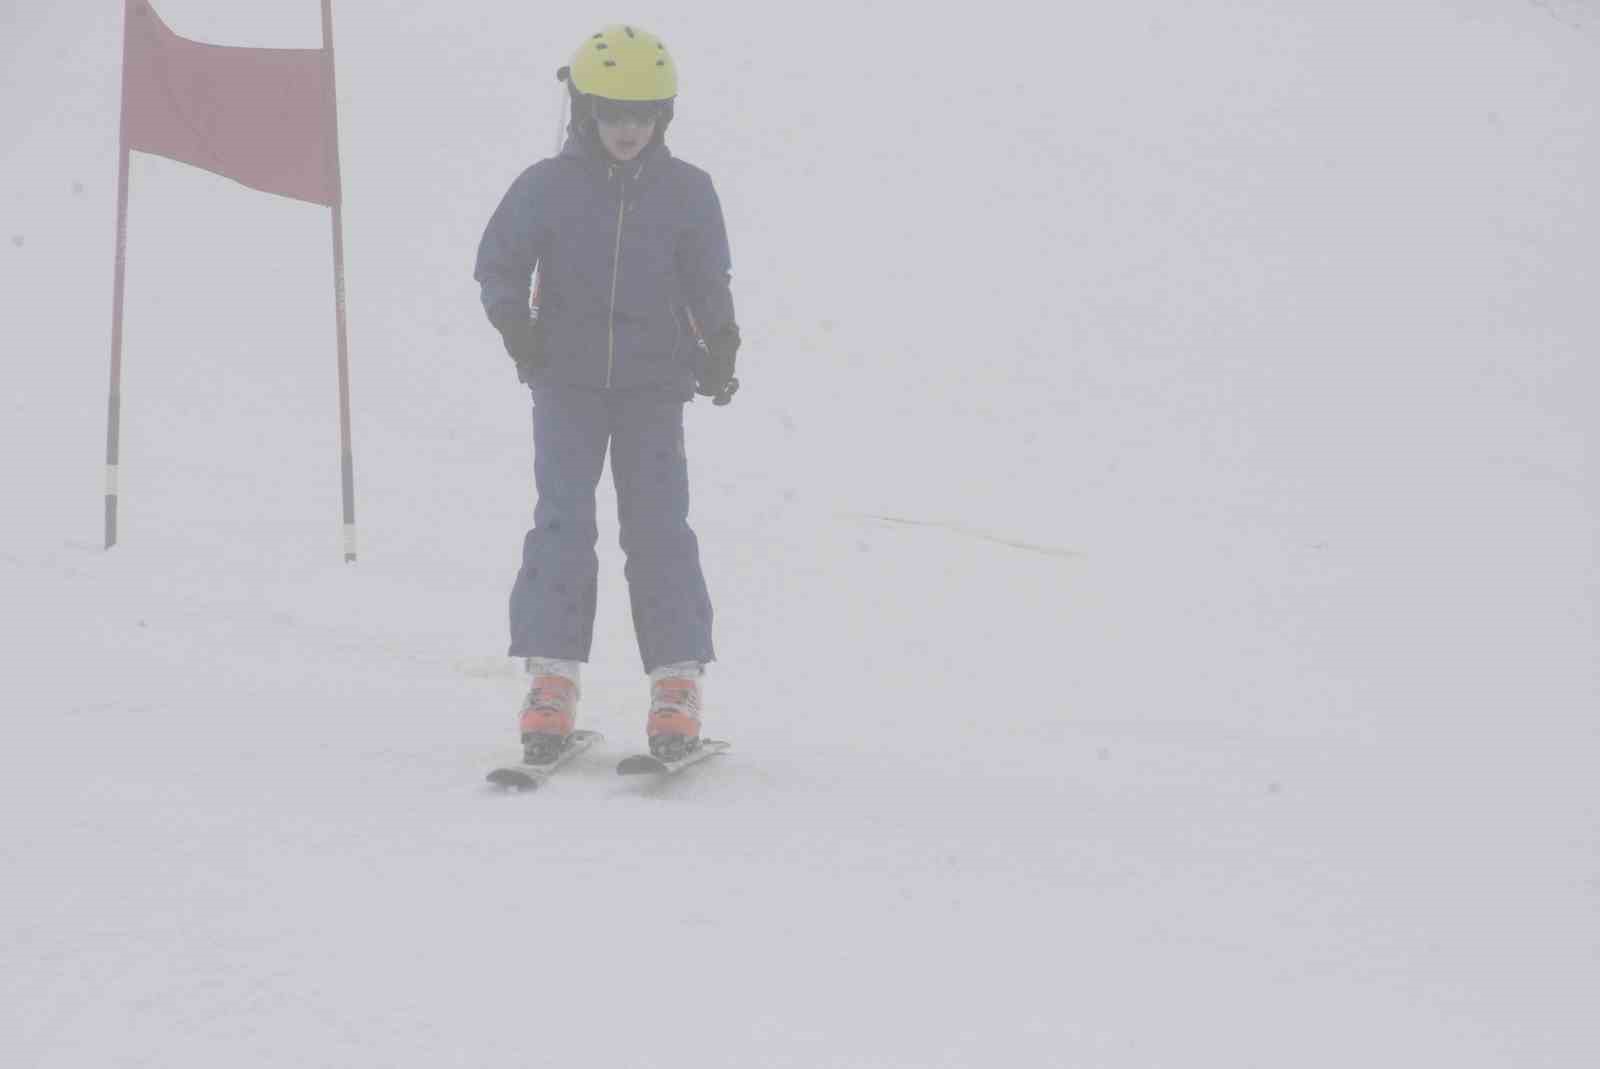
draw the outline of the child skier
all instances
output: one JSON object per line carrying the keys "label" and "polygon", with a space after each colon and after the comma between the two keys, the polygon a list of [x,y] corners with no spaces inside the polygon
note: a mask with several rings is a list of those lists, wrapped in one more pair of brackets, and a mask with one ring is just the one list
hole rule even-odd
{"label": "child skier", "polygon": [[[663,140],[677,97],[676,65],[661,40],[637,27],[610,26],[586,40],[559,74],[572,100],[567,140],[560,154],[532,165],[513,183],[487,225],[475,260],[483,307],[532,395],[537,505],[510,600],[510,656],[524,657],[533,681],[519,718],[526,763],[551,764],[574,729],[582,664],[592,644],[598,570],[595,492],[609,444],[626,578],[640,654],[652,688],[646,731],[652,754],[671,761],[699,747],[703,666],[713,660],[712,610],[689,517],[683,410],[696,391],[726,405],[739,385],[733,376],[740,339],[730,292],[730,254],[720,205],[708,174],[672,156]],[[530,312],[531,280],[538,269],[537,307]]]}

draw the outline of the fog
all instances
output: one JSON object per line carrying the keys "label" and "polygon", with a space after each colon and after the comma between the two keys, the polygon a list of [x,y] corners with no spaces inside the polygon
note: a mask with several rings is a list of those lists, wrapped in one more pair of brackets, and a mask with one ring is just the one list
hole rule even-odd
{"label": "fog", "polygon": [[[1600,5],[1591,0],[1216,0],[1162,7],[1030,6],[636,4],[621,12],[485,0],[466,9],[334,0],[359,562],[343,564],[329,211],[140,153],[130,171],[119,546],[100,546],[117,183],[122,4],[0,8],[0,340],[12,377],[0,396],[0,614],[6,687],[0,1061],[8,1065],[1120,1066],[1590,1066],[1600,1049],[1588,995],[1600,982],[1599,730],[1595,263],[1600,241]],[[601,606],[580,719],[608,739],[534,795],[493,795],[482,772],[513,755],[520,673],[504,652],[504,604],[533,505],[528,401],[479,306],[472,257],[487,217],[517,173],[554,150],[562,96],[553,72],[597,26],[623,18],[663,36],[682,72],[671,150],[713,175],[728,220],[742,337],[736,402],[687,412],[694,514],[718,623],[705,726],[734,749],[666,783],[618,779],[614,760],[640,747],[645,706],[607,478],[600,487]],[[319,4],[158,0],[165,23],[188,39],[247,47],[318,48]]]}

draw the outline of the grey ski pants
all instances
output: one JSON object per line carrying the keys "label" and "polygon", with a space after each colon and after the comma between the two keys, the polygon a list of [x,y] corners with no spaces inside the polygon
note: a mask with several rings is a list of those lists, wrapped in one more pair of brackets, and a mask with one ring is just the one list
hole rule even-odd
{"label": "grey ski pants", "polygon": [[598,578],[596,490],[609,446],[634,629],[645,671],[680,661],[713,661],[712,608],[699,557],[698,541],[688,522],[689,498],[682,392],[670,389],[605,390],[541,383],[533,388],[536,503],[534,525],[525,537],[520,568],[510,598],[510,654],[587,661],[592,647]]}

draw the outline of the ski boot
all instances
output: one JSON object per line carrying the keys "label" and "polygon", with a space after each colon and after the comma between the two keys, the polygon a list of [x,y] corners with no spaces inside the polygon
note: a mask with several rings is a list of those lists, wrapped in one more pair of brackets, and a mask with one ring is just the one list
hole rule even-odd
{"label": "ski boot", "polygon": [[647,725],[647,733],[651,755],[662,761],[677,761],[695,751],[700,746],[700,727],[701,691],[699,678],[703,670],[699,662],[682,662],[651,671],[651,703]]}
{"label": "ski boot", "polygon": [[553,763],[560,754],[575,726],[578,685],[575,676],[552,670],[548,663],[537,665],[530,659],[530,668],[534,669],[533,680],[520,715],[520,728],[525,764],[540,765]]}

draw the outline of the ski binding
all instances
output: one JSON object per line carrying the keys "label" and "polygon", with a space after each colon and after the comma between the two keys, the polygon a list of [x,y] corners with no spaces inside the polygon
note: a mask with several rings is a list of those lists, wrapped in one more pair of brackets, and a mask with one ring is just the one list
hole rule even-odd
{"label": "ski binding", "polygon": [[712,739],[702,739],[699,746],[680,759],[670,761],[661,759],[649,754],[637,754],[625,758],[617,765],[617,773],[621,775],[672,774],[708,758],[727,751],[732,746],[729,742]]}
{"label": "ski binding", "polygon": [[487,774],[486,780],[491,784],[512,790],[533,790],[542,785],[552,774],[602,739],[600,733],[579,729],[571,734],[555,760],[546,764],[534,764],[522,763],[497,767]]}

